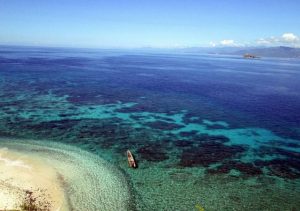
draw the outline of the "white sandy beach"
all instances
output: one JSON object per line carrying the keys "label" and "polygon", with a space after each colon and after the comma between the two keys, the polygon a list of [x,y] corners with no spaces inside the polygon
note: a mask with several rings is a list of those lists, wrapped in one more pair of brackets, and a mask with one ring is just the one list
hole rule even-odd
{"label": "white sandy beach", "polygon": [[21,204],[25,197],[26,190],[30,190],[37,196],[44,197],[47,201],[51,202],[51,210],[67,210],[63,187],[58,177],[56,170],[52,166],[44,164],[43,160],[35,158],[34,156],[28,156],[24,154],[16,152],[7,148],[0,148],[0,210],[7,209],[19,209]]}
{"label": "white sandy beach", "polygon": [[32,191],[38,195],[44,197],[47,201],[51,203],[51,211],[80,210],[92,211],[97,210],[127,210],[130,202],[130,192],[125,178],[121,172],[112,165],[98,156],[75,147],[68,145],[47,141],[21,140],[0,138],[0,210],[19,209],[23,198],[24,199],[26,190]]}

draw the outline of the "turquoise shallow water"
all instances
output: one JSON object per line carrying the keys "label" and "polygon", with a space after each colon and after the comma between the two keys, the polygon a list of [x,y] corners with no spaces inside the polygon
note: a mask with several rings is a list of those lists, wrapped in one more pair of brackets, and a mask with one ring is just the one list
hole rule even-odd
{"label": "turquoise shallow water", "polygon": [[[140,52],[71,50],[67,49],[34,49],[4,48],[0,53],[0,137],[38,140],[42,143],[52,142],[68,144],[90,152],[107,161],[122,173],[130,189],[130,207],[124,207],[125,210],[196,210],[200,206],[207,210],[298,210],[300,206],[300,114],[298,110],[300,106],[300,65],[299,61],[262,59],[258,60],[244,60],[239,58],[198,55],[169,55]],[[130,148],[138,160],[139,168],[135,170],[128,168],[125,153]]]}

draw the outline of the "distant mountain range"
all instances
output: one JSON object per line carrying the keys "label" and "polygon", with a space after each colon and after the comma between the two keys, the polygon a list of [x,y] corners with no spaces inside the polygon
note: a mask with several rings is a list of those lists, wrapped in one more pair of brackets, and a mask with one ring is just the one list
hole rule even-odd
{"label": "distant mountain range", "polygon": [[[246,54],[248,54],[259,57],[266,57],[289,58],[295,58],[300,59],[300,48],[296,48],[283,46],[276,47],[199,47],[177,48],[155,48],[149,47],[145,48],[141,48],[123,49],[124,50],[133,51],[161,53],[181,53],[202,54],[211,54],[230,55],[243,56]],[[62,48],[46,47],[14,46],[0,45],[0,52],[6,52],[12,50],[12,49],[17,50],[26,50],[26,51],[30,50],[34,51],[39,50],[45,50],[50,51],[54,49],[73,50],[77,48]],[[122,51],[122,49],[103,49],[101,50],[105,50],[118,51],[118,50]],[[97,51],[97,49],[81,49],[81,50],[92,51]]]}
{"label": "distant mountain range", "polygon": [[178,50],[179,52],[192,53],[201,53],[218,54],[235,55],[239,55],[244,56],[242,55],[249,54],[254,55],[260,57],[268,57],[289,58],[299,58],[300,60],[300,48],[296,48],[281,46],[277,47],[225,47],[203,48],[199,48],[195,47],[191,48],[185,48]]}
{"label": "distant mountain range", "polygon": [[232,54],[239,55],[249,54],[261,57],[271,57],[290,58],[299,58],[300,60],[300,48],[294,48],[281,46],[279,47],[260,48],[246,49],[240,50],[233,52],[232,53]]}

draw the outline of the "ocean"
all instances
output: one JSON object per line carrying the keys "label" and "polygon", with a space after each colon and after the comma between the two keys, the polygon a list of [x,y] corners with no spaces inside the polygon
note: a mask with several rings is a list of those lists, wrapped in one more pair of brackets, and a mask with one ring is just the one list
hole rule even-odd
{"label": "ocean", "polygon": [[[173,53],[138,50],[104,50],[59,48],[17,47],[1,46],[0,51],[0,141],[3,148],[8,139],[31,144],[33,140],[41,144],[55,143],[68,145],[93,154],[107,162],[105,165],[115,168],[124,179],[130,195],[123,210],[300,210],[300,60],[271,58],[247,59],[236,56]],[[128,168],[126,153],[127,148],[131,150],[139,164],[137,169]],[[93,205],[86,210],[96,210],[97,205]],[[106,204],[105,199],[97,203]]]}

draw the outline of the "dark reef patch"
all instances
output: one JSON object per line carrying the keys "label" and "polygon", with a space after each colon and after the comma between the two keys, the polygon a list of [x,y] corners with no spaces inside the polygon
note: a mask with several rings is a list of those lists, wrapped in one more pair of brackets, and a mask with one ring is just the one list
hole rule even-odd
{"label": "dark reef patch", "polygon": [[41,122],[37,124],[29,124],[25,126],[27,127],[25,128],[39,131],[37,130],[46,130],[55,129],[62,130],[66,130],[70,129],[79,123],[81,120],[68,119],[65,119],[61,120],[57,120],[45,122]]}
{"label": "dark reef patch", "polygon": [[184,167],[188,167],[201,166],[207,167],[212,164],[218,163],[228,159],[236,158],[242,153],[246,150],[244,146],[236,145],[229,146],[216,142],[211,142],[203,143],[196,147],[191,148],[183,150],[182,154],[181,155],[179,165]]}
{"label": "dark reef patch", "polygon": [[229,142],[231,140],[227,137],[222,135],[216,135],[200,134],[202,135],[198,135],[193,138],[194,141],[200,143],[208,143],[212,142],[223,143]]}
{"label": "dark reef patch", "polygon": [[164,121],[173,122],[174,120],[172,118],[159,116],[155,115],[151,115],[156,119]]}
{"label": "dark reef patch", "polygon": [[197,130],[193,130],[191,131],[183,131],[178,134],[182,137],[191,137],[195,136],[198,132]]}
{"label": "dark reef patch", "polygon": [[228,128],[224,126],[219,124],[213,124],[211,125],[206,125],[206,128],[210,130],[221,129],[226,129]]}
{"label": "dark reef patch", "polygon": [[105,139],[100,141],[100,140],[98,141],[101,148],[104,149],[108,149],[113,147],[116,143],[116,139],[112,138],[107,138]]}
{"label": "dark reef patch", "polygon": [[130,117],[132,119],[137,121],[145,119],[144,118],[144,116],[140,115],[135,115],[131,114]]}
{"label": "dark reef patch", "polygon": [[300,161],[300,153],[298,152],[288,150],[276,147],[272,147],[262,146],[257,150],[255,152],[256,154],[262,157],[267,156],[279,156],[285,158],[295,159]]}
{"label": "dark reef patch", "polygon": [[124,113],[130,113],[143,112],[147,111],[146,107],[140,104],[139,104],[129,107],[122,108],[114,110],[117,112]]}
{"label": "dark reef patch", "polygon": [[175,146],[180,147],[189,147],[193,145],[193,142],[185,140],[178,140],[174,141]]}
{"label": "dark reef patch", "polygon": [[153,121],[155,122],[151,122],[145,123],[145,125],[154,129],[165,130],[174,130],[179,129],[183,127],[182,125],[174,124],[176,123],[171,123],[163,121]]}
{"label": "dark reef patch", "polygon": [[144,146],[139,148],[137,151],[138,154],[141,159],[154,162],[158,162],[163,161],[168,159],[169,157],[166,152],[164,152],[161,145],[159,144],[148,144]]}
{"label": "dark reef patch", "polygon": [[[85,93],[81,93],[83,94],[79,94],[75,95],[75,94],[68,97],[67,99],[70,103],[77,104],[95,104],[95,102],[99,102],[101,101],[97,99],[100,97],[97,97],[97,93],[91,93],[87,94]],[[94,103],[91,103],[92,102]]]}
{"label": "dark reef patch", "polygon": [[280,140],[270,140],[269,143],[271,143],[273,147],[273,149],[266,149],[267,147],[261,149],[260,151],[262,154],[264,150],[267,151],[271,152],[272,154],[272,150],[274,151],[275,149],[275,151],[281,147],[299,148],[300,148],[300,142],[293,142],[285,140],[284,141]]}
{"label": "dark reef patch", "polygon": [[221,165],[215,168],[210,168],[206,170],[206,173],[211,174],[228,174],[231,170],[231,168],[229,166],[225,165]]}
{"label": "dark reef patch", "polygon": [[201,124],[203,123],[202,119],[199,118],[194,116],[194,114],[186,113],[188,114],[185,114],[183,118],[183,122],[186,124],[190,124],[194,123],[197,124]]}
{"label": "dark reef patch", "polygon": [[[276,157],[275,159],[269,160],[257,160],[255,161],[255,165],[262,167],[266,167],[269,172],[270,175],[276,176],[287,179],[295,179],[300,178],[300,153],[298,152],[288,150],[276,147],[272,147],[262,146],[255,152],[258,156],[262,157],[269,156]],[[284,145],[289,143],[282,142],[280,143],[274,142],[278,145]]]}
{"label": "dark reef patch", "polygon": [[59,117],[64,118],[71,117],[73,117],[79,114],[77,113],[61,113],[60,115],[59,113]]}
{"label": "dark reef patch", "polygon": [[235,162],[228,162],[233,164],[228,164],[232,166],[232,168],[237,170],[246,175],[253,176],[261,175],[264,172],[261,169],[255,166],[251,163]]}
{"label": "dark reef patch", "polygon": [[287,159],[289,158],[285,159],[275,159],[267,161],[259,160],[255,161],[255,165],[262,167],[266,167],[269,171],[269,174],[275,176],[276,176],[287,179],[296,179],[300,178],[300,161],[296,159],[291,158]]}
{"label": "dark reef patch", "polygon": [[278,145],[279,146],[287,147],[296,148],[300,148],[300,143],[294,143],[282,141],[276,140],[271,141],[275,143],[274,144]]}
{"label": "dark reef patch", "polygon": [[296,179],[300,178],[300,172],[291,168],[290,166],[286,165],[277,164],[275,165],[269,165],[270,175],[272,175],[280,177],[287,179]]}
{"label": "dark reef patch", "polygon": [[226,174],[230,172],[233,169],[238,171],[244,175],[249,176],[255,176],[260,175],[264,172],[262,170],[251,163],[247,163],[235,161],[226,161],[219,166],[215,168],[209,169],[208,168],[207,173],[214,174]]}

